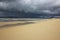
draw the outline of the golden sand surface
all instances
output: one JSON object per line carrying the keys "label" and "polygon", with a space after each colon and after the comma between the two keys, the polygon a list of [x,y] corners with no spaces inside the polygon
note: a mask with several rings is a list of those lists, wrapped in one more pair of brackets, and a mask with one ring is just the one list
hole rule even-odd
{"label": "golden sand surface", "polygon": [[[20,25],[8,27],[4,28],[6,27],[0,28],[0,40],[60,40],[60,19],[48,19],[46,20],[42,20],[38,21],[35,23],[33,23],[25,25],[20,26]],[[18,22],[9,22],[11,23],[7,22],[0,22],[1,25],[4,24],[8,23],[9,24],[13,23],[12,24],[20,23]]]}

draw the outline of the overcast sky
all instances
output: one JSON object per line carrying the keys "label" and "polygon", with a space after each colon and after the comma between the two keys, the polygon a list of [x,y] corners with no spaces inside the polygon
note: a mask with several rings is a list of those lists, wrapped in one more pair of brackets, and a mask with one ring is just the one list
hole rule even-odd
{"label": "overcast sky", "polygon": [[[59,14],[60,10],[60,0],[0,0],[0,10],[10,10],[15,9],[20,11],[24,10],[26,12],[39,12],[37,13],[42,12],[50,14]],[[3,13],[1,12],[0,12],[1,15]]]}

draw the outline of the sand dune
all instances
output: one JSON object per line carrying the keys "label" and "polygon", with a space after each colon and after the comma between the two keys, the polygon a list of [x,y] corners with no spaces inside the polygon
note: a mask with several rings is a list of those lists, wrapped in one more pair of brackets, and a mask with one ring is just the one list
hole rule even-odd
{"label": "sand dune", "polygon": [[[20,25],[8,27],[9,28],[0,28],[0,40],[60,40],[60,19],[48,19],[46,20],[41,20],[36,22],[32,24],[33,23],[26,25],[24,25],[20,26]],[[20,22],[15,23],[17,22],[12,22],[8,23],[9,25],[10,23],[15,24],[16,24]],[[5,23],[3,22],[4,23],[0,22],[2,23],[0,23],[1,25]]]}

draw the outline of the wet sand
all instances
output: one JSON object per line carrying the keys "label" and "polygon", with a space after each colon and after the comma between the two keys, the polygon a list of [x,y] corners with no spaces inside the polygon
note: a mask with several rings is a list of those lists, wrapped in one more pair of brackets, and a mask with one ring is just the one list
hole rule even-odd
{"label": "wet sand", "polygon": [[[18,22],[0,22],[0,25],[6,25],[9,24],[9,26],[6,27],[6,26],[4,27],[2,26],[2,28],[0,28],[0,40],[60,40],[60,19],[55,19],[55,18],[54,19],[41,20],[33,23],[30,23],[28,22],[29,24],[21,25],[19,23],[21,23],[24,24],[25,22],[23,23],[23,22],[19,22],[19,21]],[[16,24],[19,24],[19,25],[16,25]],[[13,24],[13,25],[10,24]],[[15,25],[14,24],[15,24]],[[11,25],[11,26],[10,25]],[[14,26],[13,25],[14,25]],[[1,27],[1,26],[0,26]]]}

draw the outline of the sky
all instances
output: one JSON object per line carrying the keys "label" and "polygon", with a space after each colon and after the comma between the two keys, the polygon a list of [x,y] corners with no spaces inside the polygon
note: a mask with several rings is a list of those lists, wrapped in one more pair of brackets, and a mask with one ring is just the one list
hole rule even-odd
{"label": "sky", "polygon": [[49,14],[60,14],[60,0],[0,0],[0,14],[4,14],[4,12],[5,10],[10,11],[16,11],[14,10],[20,11],[24,10],[26,12],[35,12],[40,13],[41,12]]}

